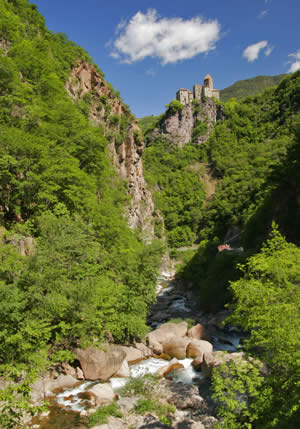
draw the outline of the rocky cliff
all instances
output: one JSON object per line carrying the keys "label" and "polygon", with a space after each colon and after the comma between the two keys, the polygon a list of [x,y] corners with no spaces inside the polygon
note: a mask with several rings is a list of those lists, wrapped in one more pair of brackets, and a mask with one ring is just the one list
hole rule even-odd
{"label": "rocky cliff", "polygon": [[128,182],[128,187],[131,198],[131,203],[129,209],[129,224],[131,228],[139,228],[143,231],[145,238],[153,236],[152,213],[154,209],[151,192],[147,190],[143,172],[141,157],[144,148],[144,144],[141,132],[134,117],[118,97],[111,87],[93,65],[86,62],[78,62],[74,68],[66,84],[66,88],[71,97],[76,101],[85,100],[89,100],[89,116],[92,123],[96,125],[102,124],[104,132],[109,142],[108,146],[115,166],[122,178]]}
{"label": "rocky cliff", "polygon": [[168,110],[159,122],[157,127],[148,135],[148,139],[152,140],[158,137],[162,137],[168,140],[182,148],[186,143],[191,142],[198,144],[205,142],[208,138],[211,130],[216,121],[224,118],[223,113],[222,106],[218,105],[211,99],[207,99],[206,101],[198,102],[186,105],[180,110],[173,114],[168,114]]}

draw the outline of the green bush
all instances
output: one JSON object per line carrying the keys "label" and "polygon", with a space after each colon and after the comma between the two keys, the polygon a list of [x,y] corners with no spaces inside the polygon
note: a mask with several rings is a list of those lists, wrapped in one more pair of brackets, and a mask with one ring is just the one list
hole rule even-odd
{"label": "green bush", "polygon": [[154,392],[159,380],[159,377],[151,374],[146,374],[145,376],[141,376],[133,378],[131,377],[123,388],[122,387],[121,394],[124,396],[130,396],[141,395],[146,396],[150,395]]}

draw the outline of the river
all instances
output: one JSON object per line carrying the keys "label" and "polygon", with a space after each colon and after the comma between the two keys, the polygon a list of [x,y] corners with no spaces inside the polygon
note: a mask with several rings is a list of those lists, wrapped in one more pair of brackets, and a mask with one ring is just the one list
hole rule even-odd
{"label": "river", "polygon": [[[85,393],[92,385],[98,383],[97,381],[84,381],[74,388],[65,390],[57,394],[55,398],[51,398],[48,416],[33,419],[31,427],[41,429],[87,429],[87,418],[84,414],[89,403]],[[192,293],[187,292],[178,287],[178,283],[170,273],[166,273],[158,278],[157,289],[157,302],[152,308],[148,320],[148,324],[154,329],[161,324],[166,322],[171,319],[179,317],[183,319],[194,318],[199,322],[206,323],[213,315],[206,315],[198,311]],[[232,352],[236,351],[239,345],[242,335],[233,329],[225,331],[219,327],[215,326],[212,332],[211,339],[214,347],[214,351],[221,350]],[[130,366],[130,373],[131,377],[136,377],[148,374],[154,374],[160,368],[166,365],[166,361],[155,357],[151,357]],[[172,374],[172,380],[189,384],[197,383],[203,376],[201,372],[195,371],[191,364],[193,360],[188,358],[180,361],[184,368],[176,370]],[[109,381],[115,393],[120,396],[120,390],[125,385],[128,380],[127,378],[112,377]]]}

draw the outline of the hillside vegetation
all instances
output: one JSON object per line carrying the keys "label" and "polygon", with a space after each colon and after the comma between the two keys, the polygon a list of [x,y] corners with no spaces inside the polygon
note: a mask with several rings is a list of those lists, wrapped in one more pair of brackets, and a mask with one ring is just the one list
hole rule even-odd
{"label": "hillside vegetation", "polygon": [[[144,244],[137,233],[130,230],[124,213],[129,198],[125,183],[120,180],[113,167],[107,149],[107,142],[102,125],[91,126],[89,120],[89,105],[92,94],[74,103],[65,89],[65,83],[78,60],[92,62],[87,53],[62,34],[53,34],[45,28],[44,20],[35,7],[26,0],[0,0],[0,13],[0,199],[0,374],[18,376],[23,368],[36,372],[50,361],[62,361],[72,357],[69,350],[73,347],[100,344],[106,333],[113,336],[115,341],[126,341],[147,332],[145,321],[148,306],[154,299],[156,272],[160,259],[160,246]],[[20,254],[20,249],[28,237],[34,237],[26,258]],[[111,99],[105,100],[108,105],[118,95],[111,86]],[[10,427],[2,412],[0,427]],[[127,122],[131,120],[129,112]]]}
{"label": "hillside vegetation", "polygon": [[[15,382],[0,391],[0,428],[21,428],[24,409],[33,414],[38,410],[29,403],[30,382],[54,362],[74,362],[73,348],[100,347],[104,339],[118,343],[129,343],[143,338],[147,331],[146,320],[149,305],[155,300],[155,285],[162,254],[161,242],[144,243],[138,230],[128,228],[129,185],[119,177],[109,156],[108,143],[119,146],[126,140],[133,117],[126,105],[120,114],[111,111],[121,95],[107,83],[107,95],[100,97],[96,90],[71,98],[65,87],[75,65],[92,62],[87,53],[62,34],[54,34],[47,30],[43,18],[28,0],[0,0],[0,356],[0,376]],[[230,321],[249,333],[243,347],[252,358],[244,365],[231,365],[214,370],[212,387],[221,427],[225,429],[285,429],[297,427],[299,419],[299,351],[300,297],[299,293],[300,239],[300,70],[262,93],[242,100],[232,99],[219,108],[223,116],[209,127],[204,121],[194,120],[189,142],[181,148],[158,134],[164,120],[181,111],[183,107],[177,100],[168,104],[166,113],[153,121],[144,121],[147,147],[143,155],[146,178],[155,198],[154,222],[156,237],[162,238],[165,230],[169,248],[199,243],[198,249],[187,251],[178,273],[183,285],[188,283],[199,297],[199,307],[205,311],[218,311],[227,306],[231,312]],[[216,247],[225,241],[230,231],[235,231],[235,250],[218,252]],[[137,127],[132,132],[137,146],[142,154],[142,137]],[[204,182],[208,173],[212,176],[213,192],[207,193]],[[101,110],[103,118],[92,125],[90,119],[91,109],[97,115]],[[209,130],[210,136],[205,143],[197,144],[198,135]],[[192,105],[193,120],[203,107],[199,102]],[[153,140],[149,131],[156,127],[158,132]],[[94,65],[102,80],[104,74]],[[266,364],[261,370],[260,361]]]}
{"label": "hillside vegetation", "polygon": [[220,91],[221,101],[224,102],[228,101],[231,98],[236,98],[238,101],[248,96],[253,96],[257,95],[262,92],[266,89],[272,86],[278,85],[283,78],[287,77],[287,74],[279,74],[281,75],[269,76],[256,76],[256,77],[244,80],[240,80],[236,82],[232,85],[223,89]]}

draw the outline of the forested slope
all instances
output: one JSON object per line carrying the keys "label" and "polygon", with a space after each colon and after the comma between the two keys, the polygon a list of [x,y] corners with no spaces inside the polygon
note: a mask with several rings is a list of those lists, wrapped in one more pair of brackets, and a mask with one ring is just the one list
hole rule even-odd
{"label": "forested slope", "polygon": [[[66,84],[77,64],[87,64],[103,79],[104,75],[92,62],[87,53],[62,34],[53,34],[45,28],[44,20],[35,7],[26,0],[1,0],[0,5],[0,254],[0,373],[19,375],[21,368],[36,370],[45,366],[49,360],[62,360],[70,356],[71,346],[85,346],[92,342],[99,345],[106,334],[113,337],[115,341],[124,341],[146,333],[145,321],[148,304],[154,300],[155,279],[161,251],[159,244],[145,244],[139,236],[139,231],[129,230],[127,218],[130,195],[125,181],[121,180],[112,163],[108,148],[109,143],[122,148],[130,135],[132,148],[133,142],[141,153],[142,145],[130,111],[119,99],[119,94],[103,80],[100,85],[107,93],[101,99],[97,91],[70,97],[66,89]],[[91,109],[96,109],[99,120],[91,125]],[[113,111],[116,105],[120,106],[120,113]]]}
{"label": "forested slope", "polygon": [[287,77],[287,74],[279,74],[281,75],[269,76],[256,76],[256,77],[244,80],[240,80],[236,82],[232,85],[220,91],[221,97],[221,101],[224,102],[228,101],[231,98],[235,98],[239,100],[248,96],[254,96],[259,94],[269,87],[279,85],[280,81]]}

